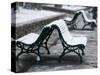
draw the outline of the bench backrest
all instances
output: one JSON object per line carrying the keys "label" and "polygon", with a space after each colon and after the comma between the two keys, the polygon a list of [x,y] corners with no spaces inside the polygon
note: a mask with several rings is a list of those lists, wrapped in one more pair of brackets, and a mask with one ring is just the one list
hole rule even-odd
{"label": "bench backrest", "polygon": [[84,10],[80,10],[79,12],[81,12],[83,19],[84,23],[86,21],[88,21],[88,19]]}
{"label": "bench backrest", "polygon": [[72,22],[75,22],[81,13],[80,12],[76,12],[72,20]]}
{"label": "bench backrest", "polygon": [[71,35],[65,22],[63,19],[59,19],[61,20],[57,20],[51,23],[53,27],[53,25],[54,25],[58,27],[60,32],[60,34],[64,40],[69,41],[72,39],[72,35]]}
{"label": "bench backrest", "polygon": [[50,36],[51,31],[51,27],[49,26],[44,26],[38,38],[35,43],[36,44],[40,44],[49,36]]}
{"label": "bench backrest", "polygon": [[78,12],[82,13],[83,21],[86,22],[94,22],[96,25],[96,20],[94,19],[89,19],[86,14],[84,10],[81,10]]}
{"label": "bench backrest", "polygon": [[[82,13],[80,12],[76,12],[71,21],[71,22],[75,22],[80,14]],[[66,20],[68,19],[64,18],[65,21],[68,21]]]}

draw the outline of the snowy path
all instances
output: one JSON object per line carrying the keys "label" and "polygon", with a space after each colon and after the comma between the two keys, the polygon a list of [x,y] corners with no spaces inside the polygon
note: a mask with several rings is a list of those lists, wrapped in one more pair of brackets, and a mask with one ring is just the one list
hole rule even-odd
{"label": "snowy path", "polygon": [[[65,14],[66,13],[62,13],[50,11],[44,10],[32,10],[24,9],[20,8],[19,12],[16,13],[16,22],[17,26],[21,26],[25,24],[28,24],[33,22],[37,22],[43,20],[44,20],[55,17]],[[14,15],[12,18],[12,24],[14,21],[13,20],[15,19]]]}

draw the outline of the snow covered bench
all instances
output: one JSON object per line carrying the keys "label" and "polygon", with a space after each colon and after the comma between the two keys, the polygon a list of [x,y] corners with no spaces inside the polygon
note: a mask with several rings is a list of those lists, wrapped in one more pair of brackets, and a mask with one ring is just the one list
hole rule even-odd
{"label": "snow covered bench", "polygon": [[78,17],[81,13],[80,12],[76,12],[74,16],[72,17],[74,18],[68,17],[64,18],[64,20],[68,26],[70,26],[71,29],[77,29],[77,27],[76,23],[77,25],[76,21]]}
{"label": "snow covered bench", "polygon": [[46,48],[46,49],[49,55],[50,53],[48,49],[47,44],[47,43],[51,33],[51,29],[50,26],[44,26],[41,33],[39,34],[41,35],[34,33],[30,33],[16,40],[17,48],[18,46],[21,50],[19,54],[17,56],[17,60],[21,54],[26,53],[35,53],[37,56],[37,61],[40,61],[41,60],[40,47],[42,47]]}
{"label": "snow covered bench", "polygon": [[72,36],[68,29],[68,28],[64,20],[62,19],[58,20],[57,20],[51,23],[52,24],[51,28],[55,30],[56,28],[58,30],[59,36],[60,39],[63,47],[63,51],[60,57],[59,56],[59,61],[61,61],[61,58],[66,54],[72,52],[76,53],[80,58],[80,63],[82,63],[82,55],[86,54],[84,52],[85,47],[87,43],[87,38],[85,36],[81,36],[77,37]]}
{"label": "snow covered bench", "polygon": [[85,29],[86,26],[90,26],[93,30],[97,25],[96,20],[94,19],[89,19],[86,14],[84,10],[80,10],[77,12],[81,12],[83,17],[83,20],[85,24],[82,28],[83,29]]}

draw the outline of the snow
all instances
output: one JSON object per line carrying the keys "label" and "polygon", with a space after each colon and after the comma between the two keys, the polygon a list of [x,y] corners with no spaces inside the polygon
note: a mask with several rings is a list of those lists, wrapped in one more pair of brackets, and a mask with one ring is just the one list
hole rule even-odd
{"label": "snow", "polygon": [[27,44],[31,44],[35,42],[39,36],[38,34],[34,33],[30,33],[16,40],[17,41],[23,42],[23,43]]}
{"label": "snow", "polygon": [[96,25],[96,20],[94,19],[89,19],[86,15],[84,10],[80,10],[79,13],[80,11],[83,15],[84,19],[88,22],[94,22]]}
{"label": "snow", "polygon": [[[43,10],[36,10],[24,9],[20,7],[19,9],[20,10],[16,12],[16,22],[17,26],[19,26],[30,23],[34,22],[38,22],[38,21],[47,19],[58,16],[64,14],[64,13],[55,12],[51,11]],[[15,16],[12,16],[12,24],[14,22]]]}
{"label": "snow", "polygon": [[65,17],[64,20],[69,21],[73,20],[72,19],[71,17]]}

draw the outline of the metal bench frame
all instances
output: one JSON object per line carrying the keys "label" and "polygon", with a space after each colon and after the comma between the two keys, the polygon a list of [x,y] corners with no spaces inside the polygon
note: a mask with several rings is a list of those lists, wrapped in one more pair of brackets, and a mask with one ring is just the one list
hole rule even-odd
{"label": "metal bench frame", "polygon": [[77,23],[76,21],[78,17],[81,13],[82,12],[76,12],[73,18],[71,18],[73,19],[69,21],[65,19],[63,20],[65,21],[67,25],[71,26],[71,30],[76,29],[77,29],[77,25],[78,21]]}
{"label": "metal bench frame", "polygon": [[65,41],[59,28],[56,24],[54,24],[51,26],[52,30],[56,30],[55,29],[58,31],[59,37],[61,41],[63,47],[63,51],[60,56],[59,58],[59,62],[61,62],[62,59],[64,55],[65,55],[72,52],[76,53],[80,58],[80,63],[82,63],[83,62],[82,57],[82,55],[85,55],[84,51],[85,47],[83,44],[71,45],[67,44],[67,42]]}
{"label": "metal bench frame", "polygon": [[[86,15],[85,11],[83,10],[78,11],[81,13],[83,18],[84,23],[84,27],[83,25],[82,30],[84,30],[86,26],[90,26],[93,31],[96,26],[97,26],[96,21],[95,19],[89,19]],[[89,20],[91,21],[88,21]]]}
{"label": "metal bench frame", "polygon": [[37,61],[41,61],[41,58],[40,47],[42,47],[46,49],[48,54],[50,54],[47,44],[48,41],[52,32],[50,27],[47,27],[43,28],[43,29],[37,40],[33,43],[29,45],[30,44],[26,44],[20,41],[18,41],[16,42],[17,46],[22,50],[20,52],[17,56],[17,60],[21,54],[25,53],[29,54],[27,53],[35,53],[38,57],[39,55],[40,60]]}

